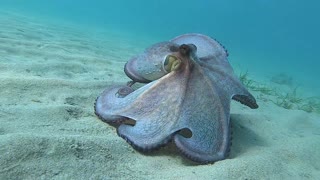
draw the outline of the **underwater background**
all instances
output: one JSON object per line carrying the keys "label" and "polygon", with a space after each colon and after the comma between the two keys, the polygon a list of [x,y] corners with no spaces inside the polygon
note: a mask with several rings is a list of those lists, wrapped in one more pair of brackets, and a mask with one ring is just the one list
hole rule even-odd
{"label": "underwater background", "polygon": [[[318,57],[320,36],[320,2],[315,0],[304,1],[294,0],[249,0],[245,1],[225,0],[116,0],[0,0],[0,175],[0,179],[155,179],[317,179],[320,175],[320,74],[319,70],[320,62]],[[185,33],[201,33],[214,38],[226,47],[229,53],[229,61],[242,82],[256,98],[259,105],[259,110],[252,110],[235,104],[231,104],[231,120],[233,128],[233,141],[230,158],[210,165],[197,165],[182,158],[172,144],[151,155],[144,155],[135,151],[122,139],[116,135],[115,129],[105,125],[95,116],[93,108],[96,97],[107,87],[116,83],[123,84],[129,80],[123,72],[123,66],[129,59],[154,43],[168,40]]]}
{"label": "underwater background", "polygon": [[206,34],[220,41],[230,51],[230,60],[242,57],[239,64],[243,64],[254,74],[269,76],[273,73],[286,73],[298,81],[300,86],[307,85],[320,92],[320,81],[315,80],[319,75],[319,62],[316,54],[319,50],[320,31],[319,10],[319,1],[311,0],[307,2],[296,0],[275,1],[271,0],[250,0],[243,2],[231,0],[197,0],[174,1],[168,0],[157,1],[139,0],[135,1],[121,0],[116,1],[96,0],[92,1],[86,0],[79,0],[75,1],[69,0],[32,0],[28,1],[18,0],[1,0],[1,9],[13,10],[32,15],[43,20],[50,19],[61,20],[73,23],[84,27],[110,29],[131,34],[139,41],[149,37],[155,40],[167,40],[180,34],[194,32]]}

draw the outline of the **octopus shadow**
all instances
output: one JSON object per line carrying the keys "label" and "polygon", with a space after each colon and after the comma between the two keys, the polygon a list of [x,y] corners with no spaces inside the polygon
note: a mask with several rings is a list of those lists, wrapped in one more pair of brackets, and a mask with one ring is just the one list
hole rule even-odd
{"label": "octopus shadow", "polygon": [[[259,121],[255,118],[247,115],[233,114],[231,116],[231,130],[232,138],[231,153],[227,159],[231,159],[236,158],[250,149],[259,146],[266,146],[266,142],[253,130],[252,131],[253,126],[251,121]],[[201,165],[200,163],[194,162],[186,158],[181,158],[181,154],[176,146],[171,140],[168,144],[162,147],[157,150],[149,152],[144,152],[136,151],[142,154],[148,156],[155,156],[172,157],[168,159],[177,158],[181,159],[182,163],[187,166],[192,166]]]}
{"label": "octopus shadow", "polygon": [[232,141],[231,152],[229,158],[231,159],[235,158],[248,151],[252,148],[260,146],[260,147],[267,146],[267,142],[260,136],[256,133],[257,129],[257,128],[253,122],[255,122],[259,121],[256,116],[250,115],[236,114],[231,114],[232,136]]}
{"label": "octopus shadow", "polygon": [[185,157],[180,156],[183,155],[179,150],[178,148],[172,140],[170,142],[163,147],[160,148],[154,151],[149,152],[145,152],[137,151],[138,152],[141,154],[148,156],[153,156],[151,157],[158,156],[163,156],[164,158],[168,157],[169,162],[170,160],[171,159],[177,159],[181,160],[184,165],[191,166],[199,165],[201,164],[193,161],[192,161]]}

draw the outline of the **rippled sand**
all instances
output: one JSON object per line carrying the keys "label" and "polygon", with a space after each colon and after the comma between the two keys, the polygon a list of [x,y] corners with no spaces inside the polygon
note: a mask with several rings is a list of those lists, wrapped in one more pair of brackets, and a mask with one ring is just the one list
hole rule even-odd
{"label": "rippled sand", "polygon": [[210,179],[315,179],[320,176],[320,118],[319,114],[296,110],[287,110],[261,97],[261,92],[252,92],[257,98],[260,108],[255,111],[233,102],[231,112],[231,120],[233,127],[233,142],[230,158],[210,165],[198,165],[181,157],[172,143],[158,151],[146,155],[136,152],[122,139],[116,135],[115,129],[99,121],[93,110],[93,105],[96,98],[105,88],[113,84],[125,84],[128,80],[123,71],[123,66],[127,59],[144,49],[144,45],[137,46],[136,41],[124,39],[120,34],[104,33],[93,33],[79,30],[75,27],[59,26],[19,15],[1,12],[0,19],[0,155],[0,179],[89,179]]}

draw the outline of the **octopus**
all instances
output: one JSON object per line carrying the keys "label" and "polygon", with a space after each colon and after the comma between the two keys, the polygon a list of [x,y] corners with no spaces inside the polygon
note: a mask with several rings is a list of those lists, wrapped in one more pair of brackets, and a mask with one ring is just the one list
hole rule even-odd
{"label": "octopus", "polygon": [[[148,152],[158,149],[172,141],[184,156],[193,161],[203,164],[212,163],[227,158],[230,153],[231,139],[230,108],[231,99],[237,101],[253,109],[259,108],[255,99],[235,75],[227,58],[228,54],[224,47],[217,41],[205,35],[192,33],[181,35],[171,40],[154,44],[148,48],[142,53],[132,58],[125,64],[124,72],[132,81],[125,85],[117,85],[107,88],[97,99],[95,105],[95,114],[103,121],[117,128],[117,134],[124,139],[136,150],[142,152]],[[138,88],[133,88],[133,84],[137,82],[144,84]]]}

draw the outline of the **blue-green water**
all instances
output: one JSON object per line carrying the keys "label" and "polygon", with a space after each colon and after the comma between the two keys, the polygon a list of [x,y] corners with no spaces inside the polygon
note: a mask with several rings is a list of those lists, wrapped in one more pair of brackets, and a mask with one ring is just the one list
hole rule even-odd
{"label": "blue-green water", "polygon": [[228,0],[196,0],[177,1],[165,0],[160,1],[152,0],[140,0],[136,1],[122,0],[117,1],[99,0],[44,0],[32,0],[28,1],[18,0],[1,0],[1,9],[15,9],[23,13],[27,13],[44,18],[53,18],[67,20],[71,22],[88,26],[110,29],[117,29],[131,33],[154,37],[155,39],[166,40],[183,33],[192,32],[202,33],[214,37],[223,43],[231,54],[230,59],[240,57],[243,62],[236,62],[244,65],[256,74],[267,75],[274,73],[287,73],[302,83],[319,89],[320,83],[316,78],[320,76],[319,69],[320,62],[317,54],[319,50],[320,30],[319,12],[320,2],[313,0],[307,2],[296,0],[285,0],[281,1],[267,0],[249,0],[244,2]]}
{"label": "blue-green water", "polygon": [[280,2],[272,0],[250,0],[243,2],[228,0],[199,0],[195,1],[189,0],[181,1],[163,0],[159,1],[153,0],[140,0],[136,1],[124,0],[113,1],[103,0],[31,0],[27,1],[21,0],[1,0],[0,5],[0,11],[12,12],[42,20],[42,22],[55,20],[55,22],[68,23],[81,29],[85,32],[87,28],[117,31],[126,35],[130,34],[133,42],[144,41],[149,38],[148,44],[171,39],[181,34],[194,32],[208,35],[218,40],[228,49],[231,64],[242,72],[248,71],[252,79],[269,80],[277,74],[284,74],[293,79],[293,87],[299,87],[299,92],[306,88],[308,96],[319,96],[320,88],[319,73],[320,61],[318,54],[320,50],[320,21],[319,2],[315,0],[306,2],[297,0],[284,0]]}
{"label": "blue-green water", "polygon": [[[320,2],[313,0],[305,1],[291,0],[249,0],[245,1],[217,0],[139,0],[134,1],[128,0],[0,0],[0,155],[0,179],[247,179],[318,179],[320,166],[320,124],[319,117],[320,109],[319,53],[320,28],[319,13]],[[94,103],[96,98],[106,87],[119,83],[124,84],[128,81],[123,71],[123,65],[131,57],[153,43],[168,40],[181,34],[194,32],[212,36],[223,44],[229,51],[229,60],[238,75],[249,73],[245,83],[256,98],[260,108],[252,110],[235,103],[231,107],[231,119],[233,138],[230,158],[208,165],[196,165],[184,159],[172,144],[165,147],[153,154],[145,155],[133,150],[125,141],[116,135],[115,129],[98,120],[94,112]]]}

